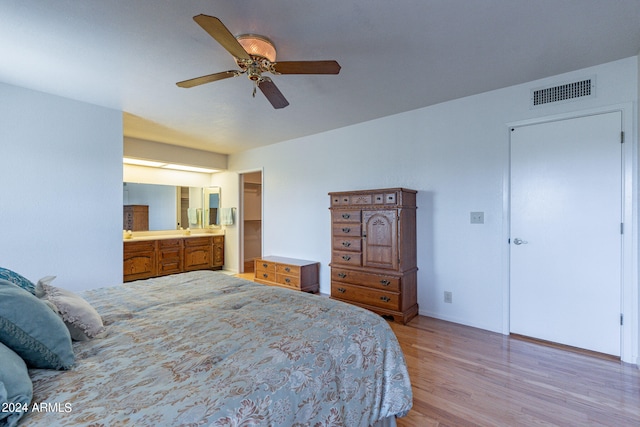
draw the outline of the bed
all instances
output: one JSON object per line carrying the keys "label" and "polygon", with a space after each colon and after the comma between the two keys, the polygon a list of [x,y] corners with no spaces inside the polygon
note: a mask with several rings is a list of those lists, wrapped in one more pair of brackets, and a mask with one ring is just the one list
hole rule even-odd
{"label": "bed", "polygon": [[28,369],[34,387],[32,403],[17,425],[40,426],[350,426],[393,425],[395,418],[405,416],[412,404],[412,392],[403,354],[393,333],[384,319],[363,309],[320,296],[257,284],[219,272],[197,271],[86,291],[81,294],[102,317],[105,330],[93,339],[73,342],[74,364],[68,370]]}

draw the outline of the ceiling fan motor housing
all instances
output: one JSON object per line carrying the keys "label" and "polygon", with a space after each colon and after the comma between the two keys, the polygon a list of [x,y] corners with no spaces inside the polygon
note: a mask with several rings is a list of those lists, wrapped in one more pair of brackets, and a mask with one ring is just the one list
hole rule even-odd
{"label": "ceiling fan motor housing", "polygon": [[251,60],[245,60],[236,58],[236,62],[241,69],[246,72],[249,79],[255,81],[261,78],[262,73],[266,72],[270,72],[275,74],[273,68],[272,63],[267,59],[263,57],[254,55],[250,55]]}

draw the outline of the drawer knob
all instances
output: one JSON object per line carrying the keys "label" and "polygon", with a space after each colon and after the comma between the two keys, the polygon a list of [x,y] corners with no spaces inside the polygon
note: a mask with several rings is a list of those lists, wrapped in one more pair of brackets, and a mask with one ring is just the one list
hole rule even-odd
{"label": "drawer knob", "polygon": [[346,289],[344,288],[337,288],[337,291],[341,293],[345,293],[346,291]]}
{"label": "drawer knob", "polygon": [[388,286],[392,283],[389,280],[383,279],[379,281],[381,282],[380,283],[384,286]]}
{"label": "drawer knob", "polygon": [[342,216],[343,219],[348,219],[350,218],[350,214],[346,213],[343,213]]}
{"label": "drawer knob", "polygon": [[343,241],[342,244],[344,247],[348,247],[352,244],[351,243],[347,241]]}
{"label": "drawer knob", "polygon": [[343,278],[343,279],[347,277],[347,274],[342,272],[340,273],[338,273],[338,277]]}
{"label": "drawer knob", "polygon": [[291,281],[289,278],[285,278],[285,282],[288,283],[292,282]]}
{"label": "drawer knob", "polygon": [[344,228],[342,228],[342,232],[347,233],[351,232],[350,231],[350,228],[346,227]]}
{"label": "drawer knob", "polygon": [[288,267],[286,267],[283,269],[287,272],[290,272],[292,270]]}
{"label": "drawer knob", "polygon": [[389,297],[385,296],[381,296],[380,299],[381,300],[385,302],[389,302],[391,299]]}
{"label": "drawer knob", "polygon": [[268,264],[267,263],[263,263],[262,265],[264,268],[268,267]]}
{"label": "drawer knob", "polygon": [[263,278],[267,278],[268,276],[268,274],[267,273],[263,273]]}
{"label": "drawer knob", "polygon": [[343,260],[348,261],[351,259],[351,256],[347,255],[343,255],[342,258]]}

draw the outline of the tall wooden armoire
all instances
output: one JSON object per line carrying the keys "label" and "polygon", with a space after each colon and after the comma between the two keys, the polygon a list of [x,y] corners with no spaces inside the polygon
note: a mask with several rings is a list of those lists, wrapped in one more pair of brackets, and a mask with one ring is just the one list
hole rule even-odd
{"label": "tall wooden armoire", "polygon": [[417,292],[416,217],[416,191],[402,188],[382,189],[329,193],[332,225],[331,298],[341,300],[366,308],[379,314],[405,324],[418,314]]}
{"label": "tall wooden armoire", "polygon": [[123,230],[140,231],[149,231],[149,205],[123,205]]}

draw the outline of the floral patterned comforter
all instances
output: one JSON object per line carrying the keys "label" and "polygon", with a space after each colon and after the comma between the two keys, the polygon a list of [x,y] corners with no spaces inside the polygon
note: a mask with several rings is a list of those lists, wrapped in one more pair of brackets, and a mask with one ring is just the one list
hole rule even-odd
{"label": "floral patterned comforter", "polygon": [[367,426],[392,415],[404,416],[412,404],[412,392],[403,354],[393,333],[384,319],[363,309],[319,296],[261,285],[217,272],[198,271],[87,291],[83,295],[103,317],[107,331],[91,341],[75,342],[76,364],[70,371],[30,370],[34,385],[34,402],[45,410],[26,414],[21,424],[31,426]]}

